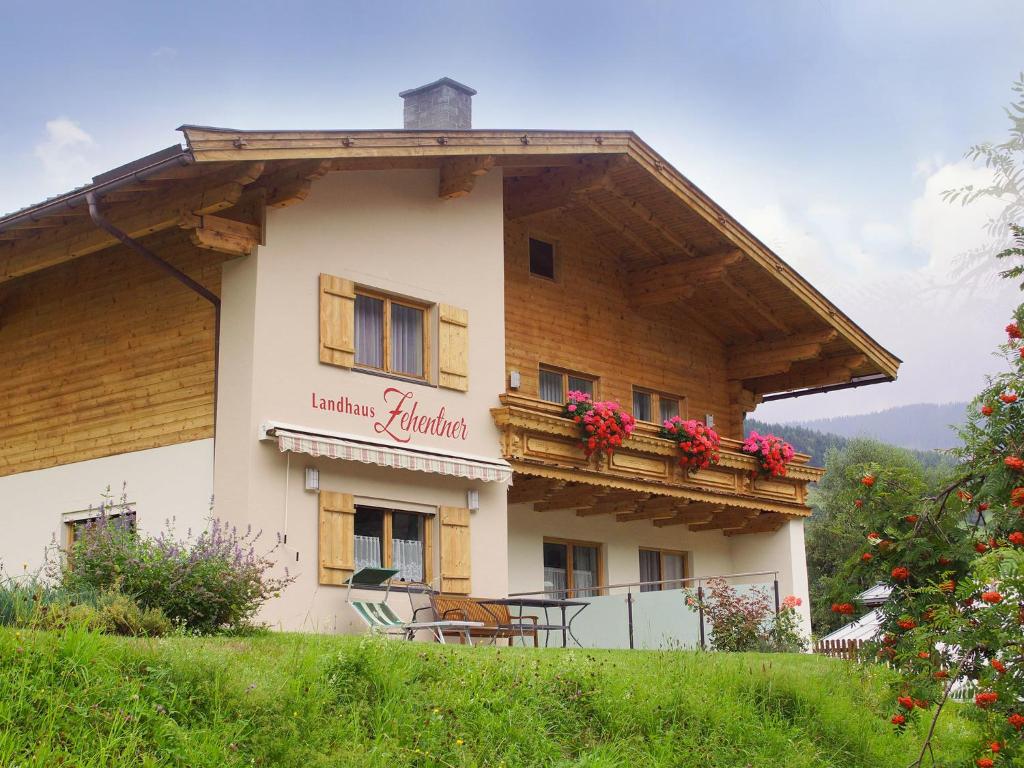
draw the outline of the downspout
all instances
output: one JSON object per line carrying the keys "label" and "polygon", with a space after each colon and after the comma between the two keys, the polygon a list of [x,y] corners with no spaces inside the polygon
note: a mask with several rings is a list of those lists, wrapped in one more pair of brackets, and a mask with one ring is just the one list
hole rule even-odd
{"label": "downspout", "polygon": [[204,286],[168,262],[158,256],[107,220],[101,212],[94,193],[89,191],[86,196],[90,216],[94,224],[168,274],[209,302],[213,306],[215,318],[214,337],[214,372],[213,411],[214,441],[216,436],[219,377],[219,360],[221,317],[221,301],[219,297]]}

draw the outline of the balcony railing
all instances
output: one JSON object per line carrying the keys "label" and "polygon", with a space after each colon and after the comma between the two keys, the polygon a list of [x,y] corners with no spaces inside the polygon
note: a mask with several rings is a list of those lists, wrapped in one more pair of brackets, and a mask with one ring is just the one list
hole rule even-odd
{"label": "balcony railing", "polygon": [[[566,485],[590,484],[619,491],[624,499],[632,492],[640,498],[673,497],[688,505],[686,522],[699,531],[700,524],[729,529],[729,525],[715,525],[696,514],[696,509],[720,508],[735,513],[736,523],[732,528],[746,532],[777,529],[786,516],[807,516],[807,484],[821,478],[824,470],[808,465],[809,456],[798,453],[790,464],[786,478],[764,478],[754,458],[740,451],[741,441],[723,437],[719,464],[692,474],[680,467],[675,442],[659,437],[656,425],[638,424],[633,436],[610,457],[598,456],[587,459],[580,445],[576,424],[561,415],[561,406],[513,394],[502,394],[500,407],[492,409],[492,416],[502,435],[503,456],[513,465],[518,481],[521,476],[545,478],[553,482],[555,503],[549,494],[533,499],[528,491],[510,490],[510,502],[525,501],[554,504],[572,495]],[[625,522],[631,512],[627,503],[619,512],[618,519]],[[744,511],[760,516],[757,524],[743,519]],[[606,495],[604,501],[613,506],[615,497]],[[644,516],[644,509],[635,509],[631,514]]]}
{"label": "balcony railing", "polygon": [[[687,607],[686,600],[688,594],[700,598],[704,596],[705,585],[712,579],[724,581],[739,593],[760,592],[772,603],[777,614],[780,608],[778,571],[757,572],[608,585],[599,588],[600,594],[578,594],[568,596],[574,601],[586,606],[569,608],[566,617],[571,619],[569,645],[587,648],[619,648],[659,650],[707,648],[710,631],[700,599],[696,608]],[[556,646],[562,644],[560,631],[541,631],[539,641],[541,646]],[[566,597],[564,591],[546,590],[537,592],[512,593],[511,597]],[[532,645],[532,637],[514,642]]]}

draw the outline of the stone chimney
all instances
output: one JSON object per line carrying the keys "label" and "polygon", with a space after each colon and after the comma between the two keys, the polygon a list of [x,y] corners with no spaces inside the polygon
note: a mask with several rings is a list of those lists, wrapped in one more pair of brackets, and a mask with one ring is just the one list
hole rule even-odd
{"label": "stone chimney", "polygon": [[472,97],[477,91],[447,77],[444,77],[436,81],[420,87],[401,92],[399,96],[404,99],[404,128],[408,130],[427,129],[466,130],[471,128],[471,107]]}

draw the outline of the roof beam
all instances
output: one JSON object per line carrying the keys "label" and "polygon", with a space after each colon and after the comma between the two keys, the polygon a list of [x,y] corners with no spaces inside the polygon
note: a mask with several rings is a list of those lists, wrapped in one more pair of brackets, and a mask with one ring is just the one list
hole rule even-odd
{"label": "roof beam", "polygon": [[828,344],[839,337],[838,331],[832,327],[820,330],[796,334],[789,334],[772,339],[756,342],[730,345],[727,351],[732,358],[739,358],[770,351],[783,351],[793,347],[798,347],[809,344]]}
{"label": "roof beam", "polygon": [[722,281],[722,285],[757,314],[770,326],[784,333],[789,333],[790,329],[775,313],[770,305],[753,295],[745,288],[737,284],[726,275]]}
{"label": "roof beam", "polygon": [[438,196],[443,199],[454,199],[466,196],[472,191],[478,178],[486,174],[494,165],[496,159],[492,156],[470,156],[472,157],[444,159],[440,162],[439,189]]}
{"label": "roof beam", "polygon": [[727,362],[728,380],[743,380],[788,372],[795,362],[814,360],[820,357],[824,346],[820,343],[809,343],[780,349],[770,349],[757,352],[746,352],[741,355],[730,355]]}
{"label": "roof beam", "polygon": [[669,264],[635,271],[629,274],[627,291],[634,306],[638,308],[668,304],[692,296],[698,287],[722,280],[728,268],[742,259],[744,255],[736,249],[722,253],[675,261]]}
{"label": "roof beam", "polygon": [[811,363],[796,364],[787,372],[783,374],[753,378],[744,381],[744,387],[757,395],[836,383],[845,383],[853,377],[854,371],[864,365],[868,359],[865,354],[852,354],[822,359]]}
{"label": "roof beam", "polygon": [[188,220],[182,223],[182,227],[190,230],[190,238],[193,244],[199,248],[226,254],[232,256],[246,256],[251,254],[260,242],[262,235],[259,226],[212,215],[188,216]]}
{"label": "roof beam", "polygon": [[[150,197],[126,207],[112,207],[106,215],[114,226],[134,238],[141,237],[181,225],[182,221],[192,215],[202,215],[226,209],[238,201],[245,187],[262,174],[263,162],[240,164],[229,175],[220,177],[217,185],[210,187],[188,185],[186,189],[161,200],[156,206]],[[107,232],[90,224],[72,229],[62,228],[7,244],[0,243],[0,283],[99,251],[117,244],[117,240]]]}
{"label": "roof beam", "polygon": [[537,175],[510,180],[506,183],[505,196],[505,214],[510,219],[517,219],[564,207],[572,203],[575,197],[604,184],[610,165],[605,161],[598,161],[562,168],[553,169]]}
{"label": "roof beam", "polygon": [[675,233],[672,228],[663,223],[655,214],[638,201],[621,192],[614,184],[609,182],[603,189],[611,195],[627,210],[643,220],[647,225],[659,232],[660,235],[677,249],[691,258],[695,258],[699,255],[686,240]]}
{"label": "roof beam", "polygon": [[793,363],[815,360],[820,357],[824,349],[824,345],[833,341],[839,336],[838,331],[832,328],[800,334],[792,335],[768,342],[735,345],[730,348],[727,363],[728,379],[738,381],[786,373],[791,370]]}
{"label": "roof beam", "polygon": [[653,525],[657,527],[664,527],[678,525],[691,525],[705,523],[712,520],[715,516],[724,510],[724,506],[711,503],[699,502],[685,505],[670,518],[653,520]]}

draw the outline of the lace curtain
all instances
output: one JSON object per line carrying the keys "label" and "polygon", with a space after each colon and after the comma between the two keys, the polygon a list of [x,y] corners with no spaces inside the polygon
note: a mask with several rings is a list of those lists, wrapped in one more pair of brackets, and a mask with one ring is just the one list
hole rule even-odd
{"label": "lace curtain", "polygon": [[419,309],[391,303],[391,370],[398,373],[404,373],[419,376],[423,376],[423,311]]}
{"label": "lace curtain", "polygon": [[357,294],[355,302],[355,329],[356,363],[380,369],[384,368],[383,349],[383,300]]}

